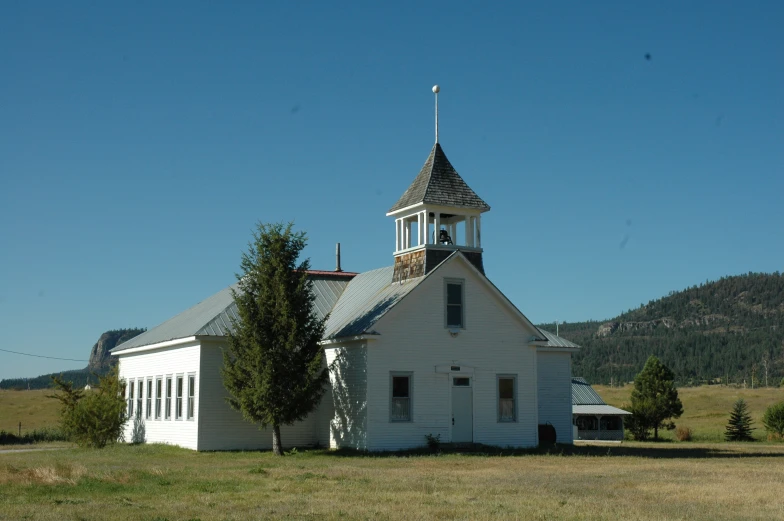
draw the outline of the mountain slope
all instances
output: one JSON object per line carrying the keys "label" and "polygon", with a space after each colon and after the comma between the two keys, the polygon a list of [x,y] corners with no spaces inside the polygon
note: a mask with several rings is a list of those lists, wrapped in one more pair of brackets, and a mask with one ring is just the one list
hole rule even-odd
{"label": "mountain slope", "polygon": [[784,276],[778,273],[771,274],[749,273],[691,287],[646,304],[606,322],[592,321],[560,325],[560,335],[583,346],[582,352],[574,357],[573,374],[586,377],[592,383],[630,382],[651,354],[656,355],[675,372],[679,383],[686,384],[720,379],[750,385],[753,376],[756,385],[764,384],[777,385],[784,375]]}

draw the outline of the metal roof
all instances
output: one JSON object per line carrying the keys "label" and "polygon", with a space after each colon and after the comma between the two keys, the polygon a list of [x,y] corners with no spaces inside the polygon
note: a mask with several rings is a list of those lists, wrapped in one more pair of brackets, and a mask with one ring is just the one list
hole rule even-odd
{"label": "metal roof", "polygon": [[604,401],[585,379],[580,377],[572,377],[572,401],[573,405],[607,405]]}
{"label": "metal roof", "polygon": [[552,333],[542,329],[538,327],[538,329],[546,338],[547,344],[544,346],[549,347],[576,348],[580,348],[580,346]]}
{"label": "metal roof", "polygon": [[[231,318],[238,319],[237,309],[230,290],[238,290],[238,284],[235,283],[176,316],[112,349],[111,352],[118,352],[137,347],[193,336],[205,335],[214,336],[223,336],[232,329]],[[313,289],[315,296],[314,311],[321,320],[330,312],[346,287],[354,276],[354,273],[312,272],[308,273],[313,283]]]}
{"label": "metal roof", "polygon": [[420,283],[425,277],[410,279],[402,283],[392,283],[393,265],[363,273],[353,279],[340,297],[331,314],[327,323],[324,338],[328,339],[355,336],[367,333],[374,334],[371,328],[382,316]]}
{"label": "metal roof", "polygon": [[602,415],[631,415],[631,413],[627,411],[608,405],[573,405],[573,414]]}
{"label": "metal roof", "polygon": [[466,184],[453,167],[445,155],[439,143],[436,142],[420,172],[406,191],[389,211],[390,213],[419,203],[424,203],[476,209],[483,211],[489,210],[490,206],[485,202]]}

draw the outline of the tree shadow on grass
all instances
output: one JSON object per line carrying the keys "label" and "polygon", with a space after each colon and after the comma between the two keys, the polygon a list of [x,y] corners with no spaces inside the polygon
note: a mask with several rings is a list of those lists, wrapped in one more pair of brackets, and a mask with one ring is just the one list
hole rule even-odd
{"label": "tree shadow on grass", "polygon": [[481,457],[496,456],[525,456],[548,455],[569,457],[573,456],[634,457],[654,459],[707,459],[730,458],[784,458],[784,450],[768,452],[751,447],[740,449],[729,446],[725,448],[718,444],[714,447],[692,447],[674,446],[669,444],[660,446],[581,446],[553,444],[530,449],[504,448],[480,445],[457,449],[446,447],[435,453],[426,448],[399,451],[369,452],[348,449],[330,450],[318,450],[319,454],[339,458],[384,458],[429,457],[445,455],[477,456]]}

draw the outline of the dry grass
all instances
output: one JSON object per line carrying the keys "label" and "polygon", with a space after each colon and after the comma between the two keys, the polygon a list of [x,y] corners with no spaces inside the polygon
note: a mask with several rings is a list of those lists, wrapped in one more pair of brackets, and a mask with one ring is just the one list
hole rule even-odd
{"label": "dry grass", "polygon": [[32,430],[47,427],[56,427],[58,422],[59,402],[45,397],[54,393],[52,390],[32,390],[28,391],[0,390],[0,429],[16,434],[18,430],[18,423],[22,422],[22,433]]}
{"label": "dry grass", "polygon": [[[746,402],[754,422],[754,437],[759,440],[768,439],[760,420],[766,408],[775,403],[784,401],[784,388],[771,388],[741,389],[719,386],[679,387],[678,392],[683,404],[684,414],[674,422],[679,425],[687,425],[693,430],[693,441],[707,441],[716,442],[723,441],[724,431],[734,402],[739,398],[743,398]],[[633,386],[629,385],[619,388],[613,387],[593,386],[608,404],[620,407],[628,403]],[[670,440],[676,438],[673,431],[659,432],[662,438]]]}
{"label": "dry grass", "polygon": [[278,459],[267,453],[199,453],[163,446],[120,446],[102,450],[78,450],[0,455],[0,519],[110,519],[114,520],[306,518],[319,519],[454,519],[629,520],[763,520],[784,518],[784,505],[779,488],[784,481],[784,446],[755,443],[710,445],[686,444],[625,444],[620,447],[564,448],[564,452],[511,455],[459,455],[388,457],[348,455],[310,451]]}

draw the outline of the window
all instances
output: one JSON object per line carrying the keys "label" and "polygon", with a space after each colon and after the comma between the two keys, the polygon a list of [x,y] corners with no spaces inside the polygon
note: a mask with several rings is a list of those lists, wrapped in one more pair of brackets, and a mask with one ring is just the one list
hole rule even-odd
{"label": "window", "polygon": [[133,417],[134,408],[134,404],[135,382],[131,379],[128,384],[128,416],[129,418]]}
{"label": "window", "polygon": [[445,288],[446,314],[446,328],[464,328],[463,300],[463,281],[459,280],[446,280]]}
{"label": "window", "polygon": [[183,385],[184,381],[183,376],[177,376],[176,383],[176,419],[182,419],[183,413]]}
{"label": "window", "polygon": [[162,410],[162,391],[163,387],[162,384],[162,380],[160,377],[156,379],[155,407],[155,419],[160,419]]}
{"label": "window", "polygon": [[394,422],[403,421],[411,421],[411,383],[412,377],[411,373],[393,373],[391,376],[391,393],[390,416],[390,420]]}
{"label": "window", "polygon": [[153,383],[152,379],[148,379],[147,382],[146,408],[146,416],[145,414],[146,419],[152,419],[152,399]]}
{"label": "window", "polygon": [[515,402],[516,388],[516,377],[512,376],[499,376],[497,380],[498,382],[498,422],[516,422],[516,406]]}
{"label": "window", "polygon": [[136,412],[136,416],[141,417],[142,416],[143,396],[144,385],[144,381],[140,379],[137,385],[137,393]]}
{"label": "window", "polygon": [[172,406],[171,408],[172,396],[172,377],[166,377],[166,394],[165,415],[165,419],[171,419],[171,414]]}
{"label": "window", "polygon": [[187,415],[187,419],[194,419],[195,401],[195,375],[188,375],[188,398]]}
{"label": "window", "polygon": [[470,377],[454,377],[453,380],[453,386],[470,386]]}

